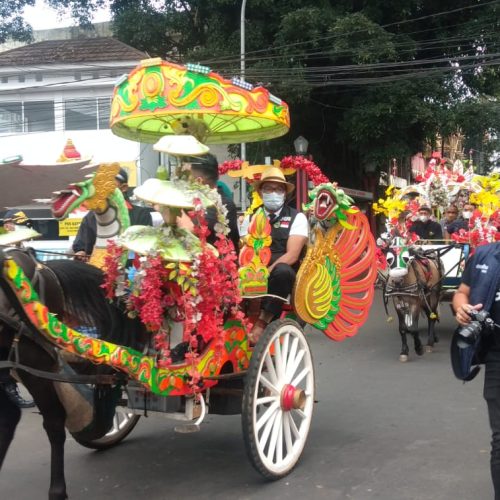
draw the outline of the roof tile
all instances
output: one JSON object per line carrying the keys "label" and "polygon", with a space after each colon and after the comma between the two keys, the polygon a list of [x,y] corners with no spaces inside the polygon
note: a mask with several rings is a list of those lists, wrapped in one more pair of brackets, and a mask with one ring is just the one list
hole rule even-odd
{"label": "roof tile", "polygon": [[0,53],[0,66],[23,66],[47,64],[58,64],[65,63],[70,64],[92,62],[121,61],[134,61],[147,58],[147,54],[111,37],[97,37],[93,38],[87,38],[64,40],[49,40],[31,44]]}

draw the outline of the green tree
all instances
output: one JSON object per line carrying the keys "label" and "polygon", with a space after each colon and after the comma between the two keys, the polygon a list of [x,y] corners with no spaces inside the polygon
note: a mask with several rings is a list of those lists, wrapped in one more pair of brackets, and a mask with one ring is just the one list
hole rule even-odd
{"label": "green tree", "polygon": [[3,43],[10,39],[17,41],[28,42],[32,40],[32,28],[23,20],[22,13],[24,7],[34,5],[35,0],[3,0],[0,3],[0,43]]}
{"label": "green tree", "polygon": [[[408,157],[427,144],[433,144],[437,136],[462,131],[466,136],[469,147],[488,153],[488,148],[496,147],[495,138],[500,136],[499,98],[500,94],[500,77],[497,52],[500,47],[500,4],[487,0],[274,0],[246,0],[246,79],[265,86],[290,104],[292,127],[290,134],[282,138],[249,146],[249,161],[261,161],[264,155],[278,156],[293,151],[292,141],[299,133],[308,138],[313,157],[331,177],[343,182],[363,179],[363,165],[374,163],[383,168],[393,158]],[[204,62],[227,77],[240,72],[240,16],[241,0],[111,0],[115,37],[153,55],[185,62]],[[70,10],[76,19],[89,19],[89,13],[104,0],[50,0],[51,5]],[[7,0],[17,5],[29,3],[22,0]]]}

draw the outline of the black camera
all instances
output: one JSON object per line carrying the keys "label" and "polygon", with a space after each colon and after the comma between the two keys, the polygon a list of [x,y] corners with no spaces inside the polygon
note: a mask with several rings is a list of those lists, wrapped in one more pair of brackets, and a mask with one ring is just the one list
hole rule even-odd
{"label": "black camera", "polygon": [[459,338],[457,347],[464,348],[475,343],[477,339],[484,330],[486,332],[492,330],[495,325],[487,310],[481,310],[479,311],[474,311],[468,312],[472,319],[472,320],[468,325],[461,327],[458,331]]}

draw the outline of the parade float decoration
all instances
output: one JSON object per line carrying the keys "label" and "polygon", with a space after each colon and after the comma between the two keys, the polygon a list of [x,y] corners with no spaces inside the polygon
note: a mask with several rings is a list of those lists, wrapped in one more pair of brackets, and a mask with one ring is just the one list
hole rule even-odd
{"label": "parade float decoration", "polygon": [[500,241],[500,174],[492,174],[488,176],[474,176],[471,181],[472,190],[469,200],[476,207],[470,220],[468,230],[461,229],[456,233],[452,234],[450,238],[459,243],[469,243],[474,247],[479,245],[496,241]]}
{"label": "parade float decoration", "polygon": [[[476,208],[467,230],[462,229],[451,235],[452,240],[462,243],[470,243],[473,247],[483,244],[499,240],[497,219],[500,206],[500,182],[496,173],[486,176],[474,175],[472,164],[464,171],[463,166],[456,163],[451,167],[446,159],[442,158],[438,155],[433,155],[425,171],[417,176],[414,184],[401,189],[389,186],[385,193],[385,198],[381,198],[372,206],[374,213],[385,216],[386,232],[381,235],[381,246],[385,246],[389,239],[395,236],[403,236],[409,245],[416,240],[415,235],[409,231],[412,223],[416,220],[419,207],[423,205],[431,207],[436,219],[442,217],[446,208],[450,205],[456,205],[459,210],[467,203],[475,204]],[[397,219],[402,213],[407,216],[404,226]]]}
{"label": "parade float decoration", "polygon": [[342,340],[356,334],[360,326],[366,321],[373,298],[375,281],[377,272],[373,262],[375,258],[375,243],[366,217],[356,208],[352,206],[353,201],[334,183],[320,183],[310,194],[310,201],[304,208],[311,213],[311,242],[308,246],[306,255],[297,274],[294,297],[294,307],[301,319],[322,331],[333,340]]}
{"label": "parade float decoration", "polygon": [[223,144],[259,141],[281,136],[288,131],[290,125],[288,107],[284,102],[262,87],[256,87],[238,78],[227,80],[205,66],[190,64],[183,66],[158,59],[142,60],[140,65],[127,76],[117,82],[112,100],[110,125],[113,133],[121,137],[148,143],[155,143],[164,135],[192,135],[205,144]]}
{"label": "parade float decoration", "polygon": [[[135,411],[157,411],[194,423],[183,433],[198,429],[209,405],[211,413],[230,414],[242,412],[242,429],[249,458],[256,469],[268,479],[277,479],[289,473],[300,458],[310,427],[315,396],[314,366],[310,349],[301,324],[289,317],[295,314],[336,341],[354,335],[365,320],[373,297],[375,245],[365,216],[352,205],[352,201],[336,184],[331,184],[314,163],[299,156],[281,160],[281,169],[303,169],[316,186],[305,209],[311,214],[312,237],[298,274],[293,298],[281,317],[268,325],[254,347],[246,339],[252,322],[242,307],[243,291],[255,295],[268,267],[272,229],[262,209],[257,209],[250,224],[250,234],[241,253],[241,264],[261,265],[242,276],[236,265],[237,256],[228,239],[225,212],[218,194],[189,177],[185,156],[202,155],[207,149],[201,142],[212,144],[256,141],[276,137],[289,131],[288,105],[261,87],[254,87],[239,79],[227,80],[200,65],[183,66],[150,58],[117,83],[112,101],[111,128],[116,135],[139,141],[155,143],[157,149],[178,159],[168,179],[151,179],[135,190],[136,197],[160,211],[164,221],[162,228],[129,227],[117,219],[121,211],[118,192],[106,190],[116,172],[116,165],[103,165],[88,181],[73,183],[54,198],[54,212],[61,218],[80,202],[97,211],[115,209],[117,237],[109,243],[104,260],[105,292],[115,306],[123,307],[129,316],[140,319],[149,332],[138,350],[105,339],[86,336],[65,324],[44,306],[21,268],[9,257],[2,259],[2,289],[8,288],[22,307],[20,315],[47,340],[59,348],[98,364],[109,366],[125,374],[127,398],[123,400]],[[214,233],[210,235],[204,212],[213,208],[218,212]],[[188,215],[193,227],[188,231],[177,224]],[[181,325],[180,343],[173,345],[173,337]],[[179,397],[170,403],[153,395]],[[119,441],[129,433],[120,431]]]}
{"label": "parade float decoration", "polygon": [[106,253],[107,240],[114,239],[130,225],[130,218],[124,198],[116,183],[115,179],[121,166],[117,163],[111,164],[100,164],[96,172],[89,174],[90,178],[84,181],[71,183],[66,189],[54,192],[51,207],[53,216],[59,220],[65,219],[75,210],[81,206],[94,211],[96,218],[96,241],[89,262],[97,267],[103,267]]}

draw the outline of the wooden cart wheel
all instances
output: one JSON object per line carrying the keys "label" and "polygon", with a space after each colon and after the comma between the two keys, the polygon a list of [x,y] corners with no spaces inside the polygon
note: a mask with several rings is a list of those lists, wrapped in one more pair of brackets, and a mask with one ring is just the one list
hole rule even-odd
{"label": "wooden cart wheel", "polygon": [[275,480],[287,475],[294,467],[299,460],[307,438],[312,417],[314,400],[314,370],[311,352],[303,331],[294,320],[285,319],[272,322],[264,331],[253,352],[245,382],[242,409],[242,427],[245,446],[252,465],[266,478]]}
{"label": "wooden cart wheel", "polygon": [[110,448],[116,445],[126,438],[136,425],[140,418],[140,415],[129,412],[127,408],[118,406],[116,409],[112,427],[103,437],[93,440],[86,440],[73,436],[76,442],[85,447],[92,449],[102,450]]}

